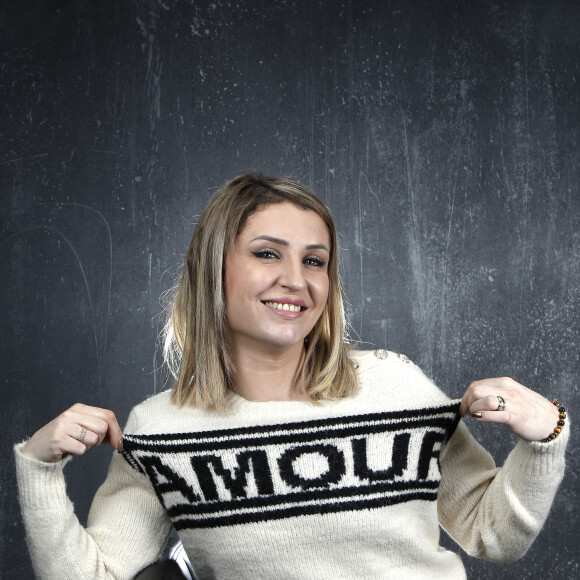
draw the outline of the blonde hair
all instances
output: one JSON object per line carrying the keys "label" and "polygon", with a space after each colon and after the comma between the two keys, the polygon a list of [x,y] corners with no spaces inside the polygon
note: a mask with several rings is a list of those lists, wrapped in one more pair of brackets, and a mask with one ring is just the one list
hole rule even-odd
{"label": "blonde hair", "polygon": [[329,293],[327,303],[319,319],[305,341],[306,354],[301,373],[304,394],[313,402],[335,400],[353,395],[356,390],[356,379],[354,369],[348,358],[349,347],[345,342],[345,319],[339,274],[337,234],[333,218],[329,210],[315,194],[305,186],[286,178],[267,177],[261,174],[243,173],[226,183],[209,201],[196,227],[187,253],[181,278],[173,290],[165,324],[164,359],[176,380],[172,395],[173,402],[180,406],[188,405],[208,409],[221,409],[233,386],[234,366],[228,337],[224,287],[223,283],[226,254],[249,217],[262,206],[290,202],[304,209],[316,212],[328,227],[331,245],[328,265]]}

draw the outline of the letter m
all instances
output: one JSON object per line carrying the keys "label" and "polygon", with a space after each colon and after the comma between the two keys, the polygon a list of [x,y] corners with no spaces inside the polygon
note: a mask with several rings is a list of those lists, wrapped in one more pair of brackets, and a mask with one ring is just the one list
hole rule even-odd
{"label": "letter m", "polygon": [[207,455],[195,456],[191,457],[191,463],[196,474],[202,491],[206,501],[221,499],[219,497],[215,477],[220,478],[226,488],[231,492],[232,498],[242,498],[247,496],[248,475],[252,471],[258,494],[263,495],[273,494],[273,485],[269,466],[265,450],[256,449],[241,452],[236,455],[237,465],[234,469],[225,468],[221,458],[216,455]]}

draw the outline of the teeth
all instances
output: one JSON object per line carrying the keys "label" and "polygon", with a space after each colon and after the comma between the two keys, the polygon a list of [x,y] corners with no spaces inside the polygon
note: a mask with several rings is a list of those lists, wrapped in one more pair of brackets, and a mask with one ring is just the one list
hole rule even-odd
{"label": "teeth", "polygon": [[276,309],[295,312],[299,312],[302,308],[300,306],[286,303],[280,303],[267,301],[265,304],[270,307]]}

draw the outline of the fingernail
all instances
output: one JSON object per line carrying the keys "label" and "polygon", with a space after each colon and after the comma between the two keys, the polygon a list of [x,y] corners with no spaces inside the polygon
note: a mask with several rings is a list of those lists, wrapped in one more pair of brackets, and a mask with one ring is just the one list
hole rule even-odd
{"label": "fingernail", "polygon": [[123,449],[123,439],[120,439],[118,443],[118,445],[117,449],[118,453],[122,453]]}
{"label": "fingernail", "polygon": [[483,414],[480,412],[473,412],[469,415],[473,418],[474,418],[478,419],[483,417]]}

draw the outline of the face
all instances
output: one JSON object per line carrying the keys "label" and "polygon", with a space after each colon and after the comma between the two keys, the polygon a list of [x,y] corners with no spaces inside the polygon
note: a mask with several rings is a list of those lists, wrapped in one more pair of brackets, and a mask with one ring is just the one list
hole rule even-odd
{"label": "face", "polygon": [[250,216],[226,256],[225,287],[227,319],[234,352],[244,349],[253,350],[257,353],[283,349],[302,349],[304,341],[323,311],[327,301],[329,288],[328,265],[330,254],[330,239],[327,227],[321,217],[313,211],[303,209],[288,202],[263,207]]}

